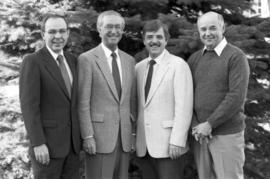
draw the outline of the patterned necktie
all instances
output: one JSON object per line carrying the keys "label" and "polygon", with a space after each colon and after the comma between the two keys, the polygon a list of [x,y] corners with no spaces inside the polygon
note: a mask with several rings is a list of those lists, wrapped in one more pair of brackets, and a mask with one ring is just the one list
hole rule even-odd
{"label": "patterned necktie", "polygon": [[121,95],[121,83],[119,70],[116,59],[117,57],[115,52],[112,52],[111,57],[112,55],[112,72],[114,80],[115,86],[117,90],[119,97],[120,99]]}
{"label": "patterned necktie", "polygon": [[61,55],[60,54],[57,58],[57,60],[59,64],[59,68],[61,72],[62,76],[66,86],[66,88],[68,92],[69,96],[71,96],[71,82],[69,77],[68,72],[63,60],[64,60],[64,57]]}
{"label": "patterned necktie", "polygon": [[153,71],[153,67],[155,64],[156,63],[155,60],[150,60],[149,64],[149,68],[146,81],[145,88],[145,102],[147,99],[148,95],[151,85]]}

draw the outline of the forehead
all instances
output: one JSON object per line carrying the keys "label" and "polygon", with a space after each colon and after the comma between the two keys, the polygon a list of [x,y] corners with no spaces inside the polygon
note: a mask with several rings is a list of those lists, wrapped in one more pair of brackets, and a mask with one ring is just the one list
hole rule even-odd
{"label": "forehead", "polygon": [[156,31],[147,31],[145,32],[145,36],[152,35],[158,35],[165,36],[163,28],[160,28]]}
{"label": "forehead", "polygon": [[220,26],[221,22],[220,24],[220,21],[219,21],[217,16],[213,14],[207,14],[209,15],[205,15],[200,18],[198,22],[198,26],[199,28],[204,27],[216,26]]}
{"label": "forehead", "polygon": [[64,19],[60,18],[50,18],[46,21],[45,25],[45,29],[56,29],[67,28],[67,25]]}
{"label": "forehead", "polygon": [[104,15],[102,22],[103,20],[103,24],[122,24],[123,23],[123,19],[120,17],[116,15],[106,15],[105,17]]}

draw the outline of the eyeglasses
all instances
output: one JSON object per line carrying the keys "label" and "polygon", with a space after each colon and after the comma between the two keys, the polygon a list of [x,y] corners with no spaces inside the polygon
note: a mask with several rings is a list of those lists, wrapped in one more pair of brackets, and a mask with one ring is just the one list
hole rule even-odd
{"label": "eyeglasses", "polygon": [[66,34],[68,31],[68,29],[62,29],[58,30],[52,29],[48,31],[45,31],[50,35],[56,35],[58,32],[62,35]]}
{"label": "eyeglasses", "polygon": [[116,25],[109,24],[104,27],[104,28],[108,30],[113,30],[114,27],[116,30],[122,30],[123,29],[121,25],[118,24]]}

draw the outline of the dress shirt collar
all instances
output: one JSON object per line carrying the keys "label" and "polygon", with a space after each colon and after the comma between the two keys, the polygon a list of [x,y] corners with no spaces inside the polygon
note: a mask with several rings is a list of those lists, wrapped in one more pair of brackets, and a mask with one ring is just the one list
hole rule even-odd
{"label": "dress shirt collar", "polygon": [[[157,57],[154,59],[152,60],[155,60],[156,64],[160,64],[165,54],[165,51],[167,51],[165,48],[162,53]],[[149,65],[150,60],[151,60],[153,59],[149,56],[147,59]]]}
{"label": "dress shirt collar", "polygon": [[[214,48],[215,53],[219,56],[220,56],[223,50],[227,44],[227,43],[225,36],[220,43]],[[207,49],[205,45],[203,49],[203,55]]]}
{"label": "dress shirt collar", "polygon": [[[108,59],[111,58],[112,51],[107,47],[103,44],[105,43],[101,43],[102,49],[104,50],[106,58]],[[115,51],[114,51],[118,57],[118,49],[117,47]]]}
{"label": "dress shirt collar", "polygon": [[55,51],[52,51],[46,44],[46,47],[55,60],[58,61],[56,60],[58,56],[58,55],[62,55],[64,58],[64,54],[62,49],[61,52],[59,54],[54,52]]}

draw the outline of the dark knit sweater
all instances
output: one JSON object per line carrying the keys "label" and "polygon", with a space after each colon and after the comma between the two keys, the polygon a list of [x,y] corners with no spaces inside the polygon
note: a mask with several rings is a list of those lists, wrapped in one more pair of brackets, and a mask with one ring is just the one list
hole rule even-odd
{"label": "dark knit sweater", "polygon": [[204,55],[202,50],[197,51],[189,58],[188,63],[192,72],[194,85],[194,111],[192,124],[194,126],[200,123],[207,121],[210,123],[213,129],[211,134],[215,135],[219,134],[221,135],[237,133],[245,129],[245,125],[244,104],[247,92],[249,76],[249,66],[245,54],[239,49],[231,44],[228,43],[223,50],[219,57],[215,52],[205,52]]}

